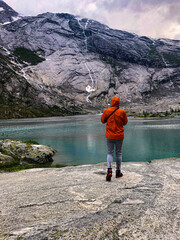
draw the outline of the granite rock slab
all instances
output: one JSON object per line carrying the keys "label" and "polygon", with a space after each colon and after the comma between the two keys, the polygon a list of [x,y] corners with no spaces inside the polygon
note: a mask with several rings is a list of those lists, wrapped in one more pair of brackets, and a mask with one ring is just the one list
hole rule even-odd
{"label": "granite rock slab", "polygon": [[75,166],[56,169],[34,169],[11,173],[0,173],[0,238],[9,240],[20,239],[30,239],[34,240],[45,239],[129,239],[140,239],[145,240],[153,239],[174,240],[179,239],[180,233],[179,211],[180,203],[180,159],[170,159],[154,160],[150,163],[122,163],[123,178],[115,179],[115,165],[113,165],[113,176],[111,182],[105,182],[106,170],[106,163],[102,163],[94,165]]}

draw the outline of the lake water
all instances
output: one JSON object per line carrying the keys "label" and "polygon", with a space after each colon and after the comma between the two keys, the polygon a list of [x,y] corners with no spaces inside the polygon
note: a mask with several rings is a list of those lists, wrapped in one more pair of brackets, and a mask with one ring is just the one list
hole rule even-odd
{"label": "lake water", "polygon": [[[57,150],[58,151],[54,157],[54,164],[74,165],[98,163],[106,161],[106,157],[107,149],[106,151],[105,125],[101,124],[100,119],[100,115],[87,115],[85,116],[63,117],[44,118],[13,120],[0,120],[0,135],[2,139],[2,134],[6,137],[4,138],[23,140],[34,140],[42,144],[48,145]],[[153,159],[157,159],[173,157],[180,157],[180,119],[179,117],[171,119],[148,120],[138,119],[129,119],[128,125],[125,128],[125,139],[123,145],[123,161],[129,161],[133,162],[144,161],[149,161]]]}

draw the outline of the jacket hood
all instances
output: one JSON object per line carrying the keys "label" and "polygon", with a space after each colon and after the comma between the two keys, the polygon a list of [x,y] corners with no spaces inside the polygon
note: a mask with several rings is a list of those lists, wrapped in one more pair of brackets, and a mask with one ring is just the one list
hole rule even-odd
{"label": "jacket hood", "polygon": [[116,97],[116,96],[112,98],[112,107],[119,107],[120,101],[119,97]]}

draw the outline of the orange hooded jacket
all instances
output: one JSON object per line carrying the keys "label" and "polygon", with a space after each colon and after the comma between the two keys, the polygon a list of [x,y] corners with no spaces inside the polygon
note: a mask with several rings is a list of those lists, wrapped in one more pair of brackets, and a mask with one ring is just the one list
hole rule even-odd
{"label": "orange hooded jacket", "polygon": [[[119,109],[117,111],[112,114],[109,118],[107,122],[106,129],[106,138],[119,140],[123,140],[124,138],[124,127],[127,123],[128,121],[127,116],[125,110]],[[102,124],[106,123],[106,120],[111,113],[116,109],[119,108],[120,101],[119,97],[116,97],[116,96],[112,98],[112,107],[110,108],[105,109],[102,115],[101,120]]]}

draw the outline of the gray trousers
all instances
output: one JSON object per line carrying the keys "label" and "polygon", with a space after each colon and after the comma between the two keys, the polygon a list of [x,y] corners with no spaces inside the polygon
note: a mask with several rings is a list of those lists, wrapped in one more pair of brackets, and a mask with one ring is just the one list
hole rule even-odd
{"label": "gray trousers", "polygon": [[121,170],[122,154],[122,148],[123,140],[108,139],[107,137],[107,151],[108,149],[107,158],[107,166],[108,168],[112,168],[112,164],[114,155],[114,146],[116,149],[116,170]]}

